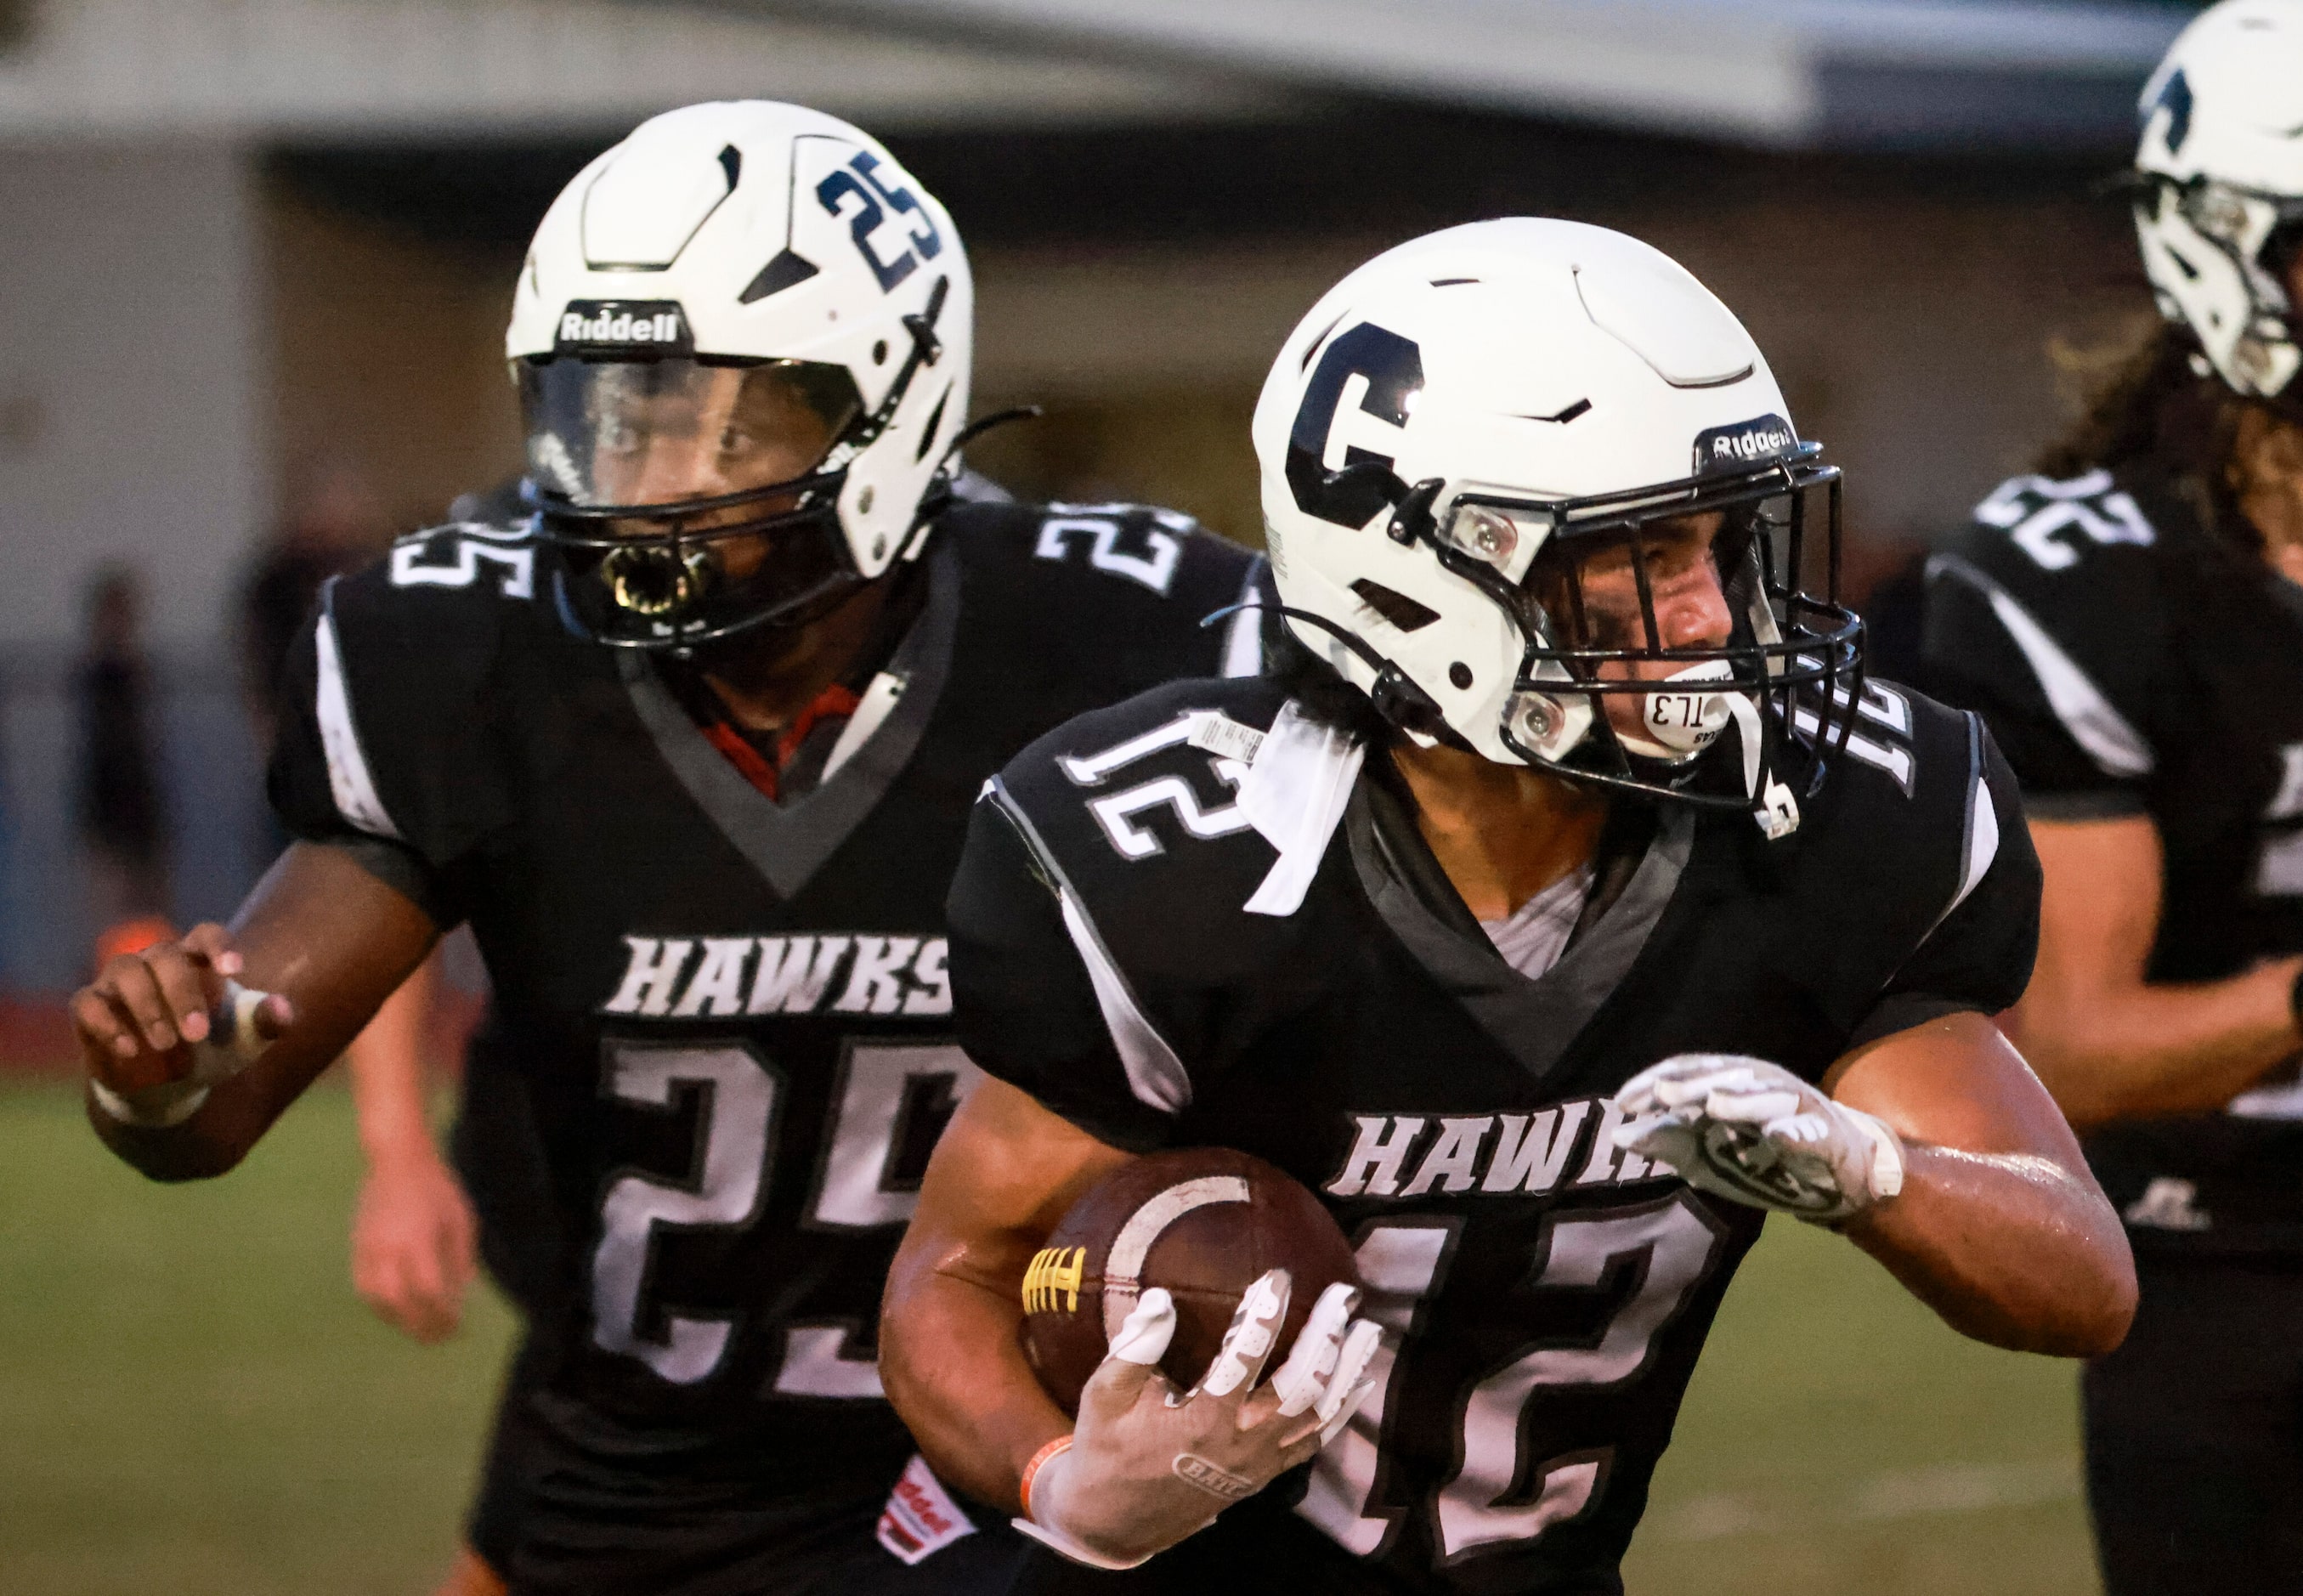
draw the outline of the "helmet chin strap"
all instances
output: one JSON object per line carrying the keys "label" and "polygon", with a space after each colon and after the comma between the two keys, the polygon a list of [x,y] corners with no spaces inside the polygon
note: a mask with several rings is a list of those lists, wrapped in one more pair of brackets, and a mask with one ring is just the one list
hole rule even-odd
{"label": "helmet chin strap", "polygon": [[1281,604],[1253,601],[1227,605],[1203,617],[1198,625],[1203,629],[1244,611],[1270,611],[1310,625],[1335,638],[1377,675],[1367,693],[1378,714],[1390,723],[1412,733],[1409,718],[1427,718],[1449,740],[1455,737],[1438,705],[1406,672],[1356,634],[1321,615]]}
{"label": "helmet chin strap", "polygon": [[[1758,705],[1747,692],[1649,692],[1642,725],[1661,735],[1615,733],[1634,752],[1649,757],[1675,760],[1694,757],[1710,746],[1731,721],[1737,728],[1742,750],[1745,794],[1754,804],[1754,819],[1771,840],[1789,834],[1801,823],[1797,802],[1786,786],[1768,773],[1762,790],[1763,735]],[[1661,680],[1663,683],[1696,683],[1733,678],[1727,662],[1711,659],[1691,666]]]}

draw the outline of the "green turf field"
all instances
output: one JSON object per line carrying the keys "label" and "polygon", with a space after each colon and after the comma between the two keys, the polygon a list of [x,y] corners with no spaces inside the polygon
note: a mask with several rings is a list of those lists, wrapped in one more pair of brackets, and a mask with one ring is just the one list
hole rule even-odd
{"label": "green turf field", "polygon": [[[221,1183],[177,1189],[151,1186],[102,1153],[61,1086],[0,1086],[0,1589],[13,1596],[255,1596],[424,1592],[448,1557],[510,1326],[502,1309],[484,1302],[461,1338],[444,1349],[417,1349],[370,1319],[347,1284],[343,1240],[356,1172],[349,1099],[325,1089],[298,1108],[241,1170]],[[2070,1367],[1974,1348],[1942,1329],[1845,1243],[1779,1221],[1732,1291],[1627,1570],[1634,1596],[2059,1596],[2094,1590],[2077,1490]]]}

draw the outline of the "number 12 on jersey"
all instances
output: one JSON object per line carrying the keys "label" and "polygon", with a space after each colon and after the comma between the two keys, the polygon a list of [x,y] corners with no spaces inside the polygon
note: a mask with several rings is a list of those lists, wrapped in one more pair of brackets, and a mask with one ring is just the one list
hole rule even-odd
{"label": "number 12 on jersey", "polygon": [[[1617,1266],[1646,1256],[1643,1278],[1610,1319],[1596,1344],[1537,1343],[1514,1355],[1474,1384],[1454,1416],[1456,1467],[1433,1500],[1434,1536],[1441,1562],[1453,1563],[1494,1543],[1532,1541],[1551,1526],[1581,1516],[1604,1490],[1611,1456],[1607,1448],[1530,1460],[1531,1414],[1546,1391],[1567,1387],[1604,1388],[1632,1381],[1646,1369],[1656,1336],[1676,1318],[1720,1260],[1725,1237],[1683,1190],[1647,1204],[1563,1212],[1547,1220],[1536,1249],[1540,1263],[1532,1288],[1593,1289]],[[1373,1556],[1389,1541],[1407,1506],[1385,1508],[1388,1465],[1417,1335],[1441,1289],[1458,1240],[1459,1218],[1378,1224],[1365,1232],[1355,1254],[1368,1300],[1361,1311],[1394,1333],[1370,1372],[1377,1386],[1348,1428],[1320,1453],[1299,1513],[1356,1556]]]}

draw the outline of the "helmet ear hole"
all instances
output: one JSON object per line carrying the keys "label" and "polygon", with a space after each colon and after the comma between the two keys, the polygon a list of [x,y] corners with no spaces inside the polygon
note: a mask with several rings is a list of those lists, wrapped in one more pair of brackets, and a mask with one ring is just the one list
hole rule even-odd
{"label": "helmet ear hole", "polygon": [[1395,589],[1363,576],[1350,584],[1350,590],[1386,621],[1401,631],[1412,633],[1439,621],[1440,612]]}

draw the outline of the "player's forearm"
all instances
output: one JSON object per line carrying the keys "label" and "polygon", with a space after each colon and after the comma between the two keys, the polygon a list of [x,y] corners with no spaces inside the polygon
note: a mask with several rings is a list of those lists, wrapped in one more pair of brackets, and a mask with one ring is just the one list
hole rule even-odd
{"label": "player's forearm", "polygon": [[1977,1339],[2009,1349],[2068,1356],[2099,1356],[2120,1345],[2133,1314],[2137,1292],[2132,1256],[2116,1215],[2091,1178],[2053,1159],[2029,1154],[1979,1154],[1906,1142],[1902,1191],[1849,1221],[1843,1232],[1955,1329]]}
{"label": "player's forearm", "polygon": [[1021,1309],[1015,1291],[924,1262],[892,1271],[881,1328],[881,1372],[886,1391],[937,1475],[974,1498],[1012,1512],[1021,1511],[1018,1485],[1025,1465],[1050,1440],[1071,1431],[1071,1422],[1044,1392],[1020,1349]]}
{"label": "player's forearm", "polygon": [[2293,984],[2303,959],[2289,958],[2222,982],[2087,989],[2058,984],[2046,973],[2002,1023],[2074,1125],[2083,1128],[2116,1119],[2214,1111],[2257,1083],[2303,1045],[2292,1009]]}
{"label": "player's forearm", "polygon": [[121,1121],[96,1102],[92,1091],[85,1095],[85,1111],[99,1139],[114,1155],[152,1180],[172,1183],[217,1178],[236,1168],[272,1124],[336,1054],[333,1047],[321,1052],[300,1038],[278,1043],[243,1074],[212,1089],[200,1109],[181,1123],[163,1127],[140,1127]]}
{"label": "player's forearm", "polygon": [[103,1144],[122,1161],[152,1180],[171,1183],[212,1178],[232,1170],[257,1139],[231,1123],[224,1106],[213,1098],[198,1114],[178,1125],[159,1128],[131,1126],[114,1118],[97,1102],[92,1093],[84,1094],[84,1109],[89,1124]]}
{"label": "player's forearm", "polygon": [[349,1046],[344,1055],[355,1105],[360,1145],[370,1167],[412,1159],[433,1159],[438,1156],[429,1119],[422,1043],[424,1023],[430,1008],[434,963],[428,958],[392,993]]}

